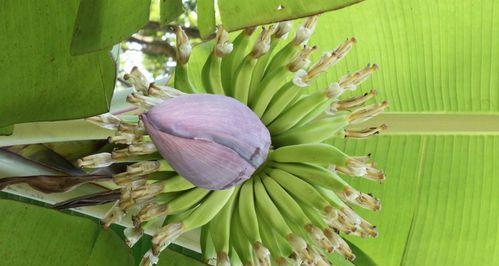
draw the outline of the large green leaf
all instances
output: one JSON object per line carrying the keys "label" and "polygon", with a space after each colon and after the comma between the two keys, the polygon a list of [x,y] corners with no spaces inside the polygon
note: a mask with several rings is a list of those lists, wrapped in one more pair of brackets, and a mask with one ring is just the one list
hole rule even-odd
{"label": "large green leaf", "polygon": [[397,136],[391,135],[368,140],[338,140],[333,143],[350,154],[363,155],[371,153],[373,157],[386,170],[387,180],[383,185],[363,180],[351,180],[352,185],[363,191],[371,192],[382,199],[383,207],[379,214],[357,209],[361,214],[378,226],[380,236],[372,240],[348,238],[356,245],[372,258],[378,265],[496,265],[499,261],[499,248],[496,243],[499,238],[499,221],[497,217],[499,210],[499,184],[495,165],[499,154],[499,136],[489,136],[481,135],[473,136],[459,135]]}
{"label": "large green leaf", "polygon": [[216,28],[215,5],[214,0],[198,0],[197,2],[196,9],[198,17],[198,26],[200,34],[203,39],[207,38],[209,35],[215,32]]}
{"label": "large green leaf", "polygon": [[315,33],[310,43],[319,45],[322,49],[332,49],[348,37],[355,36],[359,41],[348,56],[329,73],[317,81],[318,87],[325,87],[330,82],[336,80],[342,75],[360,68],[369,63],[378,63],[381,69],[363,87],[367,89],[377,88],[381,99],[387,99],[391,102],[390,112],[477,112],[484,113],[499,112],[499,60],[493,60],[499,58],[499,17],[494,10],[499,10],[499,1],[489,0],[476,1],[466,0],[462,1],[446,0],[436,1],[424,0],[412,1],[390,0],[369,0],[344,9],[325,14],[321,17]]}
{"label": "large green leaf", "polygon": [[73,39],[71,45],[71,52],[74,54],[80,54],[107,49],[127,38],[145,25],[149,19],[150,0],[80,0],[77,17],[74,28]]}
{"label": "large green leaf", "polygon": [[339,9],[362,1],[364,0],[261,0],[245,1],[223,0],[219,0],[218,3],[221,18],[224,26],[227,30],[231,31],[250,26],[267,24],[273,22],[293,19],[321,13],[326,11]]}
{"label": "large green leaf", "polygon": [[0,253],[3,265],[93,265],[97,266],[104,265],[133,265],[133,258],[129,249],[119,237],[112,230],[103,230],[100,225],[90,220],[61,213],[51,210],[10,200],[0,200],[0,212],[3,216],[0,220]]}
{"label": "large green leaf", "polygon": [[182,0],[160,0],[160,22],[165,24],[173,21],[183,13],[183,5]]}
{"label": "large green leaf", "polygon": [[6,0],[1,2],[0,15],[3,21],[0,30],[0,81],[0,127],[13,124],[33,121],[60,120],[84,117],[106,112],[109,106],[116,75],[115,64],[107,51],[77,56],[70,56],[70,43],[79,3],[79,0],[60,1],[54,0],[40,1],[34,0],[26,1]]}

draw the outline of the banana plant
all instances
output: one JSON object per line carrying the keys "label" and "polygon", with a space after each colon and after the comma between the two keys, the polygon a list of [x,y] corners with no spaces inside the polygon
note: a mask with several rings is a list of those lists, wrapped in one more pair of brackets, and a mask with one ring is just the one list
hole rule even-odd
{"label": "banana plant", "polygon": [[[220,1],[221,21],[230,29],[245,29],[231,36],[219,26],[213,40],[192,48],[182,28],[177,27],[177,64],[172,88],[149,81],[136,68],[124,77],[135,87],[123,94],[132,106],[128,115],[102,115],[77,122],[86,127],[89,122],[111,130],[99,131],[97,138],[107,138],[115,147],[107,145],[71,157],[70,162],[83,168],[76,176],[52,167],[19,169],[8,162],[22,161],[13,152],[38,162],[34,157],[11,149],[6,154],[2,176],[32,176],[28,178],[7,179],[3,182],[25,183],[38,190],[61,191],[71,190],[72,195],[38,193],[24,186],[9,186],[10,191],[55,202],[77,197],[61,206],[79,206],[83,200],[96,199],[102,203],[116,200],[116,204],[87,207],[82,212],[102,218],[106,226],[117,221],[130,228],[124,230],[128,245],[134,246],[145,231],[153,235],[151,249],[143,254],[142,265],[157,264],[160,252],[174,241],[200,251],[205,261],[220,264],[285,264],[289,263],[379,265],[419,265],[432,264],[493,265],[499,262],[499,252],[494,244],[499,236],[497,231],[498,195],[494,163],[499,152],[496,135],[499,129],[496,65],[493,59],[499,52],[496,34],[499,22],[493,11],[499,8],[497,1],[464,2],[442,1],[436,3],[423,0],[418,2],[369,0],[345,9],[307,18],[294,23],[284,22],[259,28],[253,26],[269,22],[268,15],[294,10],[292,1],[285,1],[259,17],[251,12],[237,20],[229,11],[236,8],[227,1]],[[98,193],[116,191],[114,200]],[[0,142],[13,144],[13,137],[1,137]],[[46,145],[65,159],[68,154]],[[311,13],[322,11],[312,4]],[[89,129],[91,135],[98,129]]]}

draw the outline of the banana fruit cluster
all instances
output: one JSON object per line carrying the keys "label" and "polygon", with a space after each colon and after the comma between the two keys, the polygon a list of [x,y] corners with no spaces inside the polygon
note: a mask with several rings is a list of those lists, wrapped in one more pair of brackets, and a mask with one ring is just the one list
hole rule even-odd
{"label": "banana fruit cluster", "polygon": [[286,44],[281,45],[293,27],[289,21],[263,27],[256,38],[252,37],[257,28],[246,28],[230,43],[229,34],[220,27],[217,32],[213,47],[201,73],[203,88],[196,88],[189,77],[188,65],[191,49],[188,39],[181,28],[177,28],[177,64],[173,87],[151,83],[135,68],[124,77],[135,86],[135,92],[128,97],[128,101],[134,104],[143,112],[164,101],[187,94],[198,93],[218,94],[232,97],[251,108],[271,133],[272,146],[266,161],[245,182],[223,190],[210,190],[196,186],[178,174],[168,162],[162,158],[137,115],[116,116],[108,114],[88,119],[92,122],[115,131],[116,135],[108,139],[119,147],[115,151],[88,156],[79,161],[80,166],[89,168],[104,167],[114,163],[127,163],[127,171],[114,175],[114,182],[121,187],[121,198],[102,221],[107,226],[117,221],[126,213],[132,213],[134,227],[125,230],[128,245],[133,246],[147,229],[159,227],[153,237],[151,250],[144,255],[142,265],[157,264],[159,253],[184,232],[200,228],[203,257],[207,263],[219,265],[329,265],[327,254],[335,251],[351,261],[355,257],[342,235],[353,235],[361,237],[377,237],[376,228],[357,214],[351,207],[356,206],[374,211],[380,210],[380,201],[371,195],[358,191],[346,182],[341,176],[354,176],[376,181],[384,181],[384,175],[367,156],[352,157],[326,142],[332,138],[345,137],[363,138],[376,134],[385,129],[386,125],[357,131],[347,129],[347,126],[362,123],[383,111],[388,106],[387,101],[364,105],[377,94],[373,91],[348,99],[340,99],[344,92],[353,91],[377,69],[377,65],[368,65],[332,83],[326,88],[308,94],[306,89],[314,79],[343,59],[357,41],[351,37],[331,51],[326,52],[313,64],[309,58],[318,48],[307,44],[319,17],[315,16],[306,19],[296,30],[294,37]]}

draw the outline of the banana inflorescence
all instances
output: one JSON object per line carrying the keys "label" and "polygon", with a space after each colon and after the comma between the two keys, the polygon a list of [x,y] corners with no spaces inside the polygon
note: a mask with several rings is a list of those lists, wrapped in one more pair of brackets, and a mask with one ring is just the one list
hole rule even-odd
{"label": "banana inflorescence", "polygon": [[152,238],[152,248],[143,258],[142,265],[155,264],[161,251],[183,233],[201,227],[201,247],[205,262],[220,265],[329,265],[327,253],[336,252],[352,261],[355,257],[342,235],[377,237],[376,228],[356,214],[352,205],[375,211],[380,210],[380,201],[371,195],[358,191],[345,181],[343,176],[361,177],[377,181],[384,181],[384,175],[368,157],[352,157],[325,141],[340,137],[364,138],[376,134],[385,129],[386,125],[360,130],[352,130],[346,127],[366,121],[383,111],[389,105],[385,102],[364,105],[376,95],[375,90],[349,99],[340,99],[344,92],[353,91],[377,69],[378,65],[368,65],[353,73],[344,76],[327,87],[308,94],[306,92],[312,81],[342,59],[357,41],[352,37],[311,64],[309,57],[318,47],[307,44],[317,22],[317,16],[312,16],[297,28],[294,38],[277,51],[291,29],[291,22],[284,22],[263,27],[252,46],[250,40],[255,28],[244,29],[232,43],[222,27],[218,28],[212,51],[205,64],[201,75],[204,88],[194,88],[187,70],[191,49],[187,37],[181,28],[177,28],[177,64],[175,75],[174,88],[149,83],[136,67],[124,77],[135,86],[135,92],[127,100],[145,111],[164,101],[190,93],[209,93],[231,96],[249,106],[269,129],[272,139],[272,147],[266,162],[245,182],[224,190],[209,190],[197,187],[179,175],[159,154],[139,118],[127,116],[102,115],[88,120],[117,132],[108,140],[120,147],[111,153],[102,153],[79,159],[80,166],[88,168],[104,167],[116,163],[128,163],[127,171],[114,175],[114,181],[121,189],[121,198],[102,221],[107,226],[120,220],[126,212],[132,213],[134,227],[126,230],[129,245],[133,245],[147,229],[154,230],[154,225],[160,224]]}

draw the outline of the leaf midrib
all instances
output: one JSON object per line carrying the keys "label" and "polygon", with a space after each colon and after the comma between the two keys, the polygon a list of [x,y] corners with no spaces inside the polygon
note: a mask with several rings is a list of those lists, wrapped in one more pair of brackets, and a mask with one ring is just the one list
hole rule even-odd
{"label": "leaf midrib", "polygon": [[480,134],[495,135],[499,134],[499,114],[485,114],[431,113],[388,113],[381,114],[365,123],[354,127],[361,128],[380,125],[384,123],[388,125],[388,130],[382,133],[385,135],[403,135],[407,134],[428,135],[464,134],[469,135]]}

